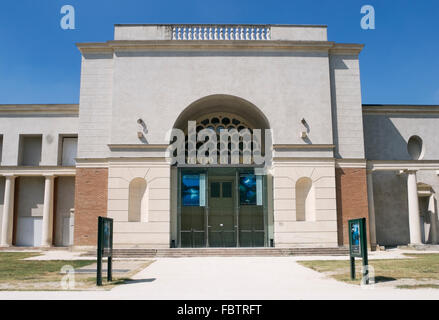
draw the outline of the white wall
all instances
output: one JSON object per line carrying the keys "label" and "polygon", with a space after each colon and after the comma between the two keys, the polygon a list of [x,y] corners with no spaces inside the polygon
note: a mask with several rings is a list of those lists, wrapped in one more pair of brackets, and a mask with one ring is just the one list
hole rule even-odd
{"label": "white wall", "polygon": [[[166,131],[172,128],[176,119],[184,109],[197,100],[210,95],[222,94],[236,96],[247,100],[256,105],[268,119],[273,130],[275,143],[291,143],[304,144],[298,133],[303,129],[300,120],[305,117],[311,128],[309,137],[313,144],[332,144],[332,123],[326,120],[331,118],[331,105],[328,55],[324,53],[300,52],[230,52],[193,51],[187,52],[137,51],[135,52],[116,52],[114,61],[113,108],[110,144],[129,144],[140,143],[137,134],[138,128],[137,119],[141,118],[145,121],[148,131],[145,138],[149,143],[166,144],[165,135]],[[80,143],[88,143],[84,138]],[[91,148],[90,145],[81,149]]]}
{"label": "white wall", "polygon": [[83,56],[82,60],[79,115],[80,119],[78,141],[78,158],[101,158],[109,155],[108,149],[110,126],[112,118],[112,88],[113,56],[110,52],[109,54],[87,54]]}
{"label": "white wall", "polygon": [[15,194],[17,206],[16,211],[18,216],[17,217],[16,243],[17,245],[34,246],[39,246],[41,243],[43,207],[44,205],[44,177],[19,177],[16,181],[18,184],[18,192]]}
{"label": "white wall", "polygon": [[3,137],[4,136],[0,135],[0,165],[2,164],[2,160],[3,146]]}
{"label": "white wall", "polygon": [[421,160],[435,160],[439,159],[439,137],[437,133],[439,118],[439,114],[405,114],[397,113],[393,114],[390,113],[386,114],[364,114],[364,125],[366,153],[367,158],[371,160],[411,160],[407,150],[407,142],[412,135],[418,135],[423,141],[425,152],[424,156]]}
{"label": "white wall", "polygon": [[32,216],[37,217],[43,217],[44,193],[44,183],[45,185],[44,177],[17,177],[16,184],[18,181],[18,191],[15,195],[15,197],[18,197],[17,204],[17,212],[19,217],[28,217]]}
{"label": "white wall", "polygon": [[65,223],[67,223],[67,219],[71,216],[71,209],[74,208],[75,186],[75,177],[57,177],[56,186],[57,184],[56,192],[54,195],[56,202],[55,212],[56,216],[55,221],[56,221],[55,234],[55,245],[59,246],[68,245],[63,242],[65,227]]}
{"label": "white wall", "polygon": [[[2,225],[3,211],[4,199],[5,183],[5,179],[4,177],[0,177],[0,226]],[[1,227],[0,229],[0,238],[1,236]]]}
{"label": "white wall", "polygon": [[[273,186],[274,208],[274,238],[276,247],[289,247],[293,246],[308,247],[337,247],[337,224],[336,201],[335,170],[334,163],[329,161],[311,161],[307,163],[303,161],[294,161],[278,161],[273,163]],[[311,206],[315,211],[315,217],[309,221],[298,221],[296,215],[296,184],[299,179],[304,177],[311,179],[314,190],[314,202]]]}
{"label": "white wall", "polygon": [[64,166],[75,166],[76,162],[75,159],[77,156],[77,146],[78,138],[76,137],[62,137],[62,146],[61,165]]}
{"label": "white wall", "polygon": [[60,134],[77,134],[78,130],[78,117],[74,115],[40,115],[18,114],[4,116],[0,114],[0,134],[3,135],[3,143],[2,166],[15,166],[18,164],[19,152],[19,135],[24,134],[29,135],[42,134],[42,139],[41,166],[58,165],[58,149],[59,143],[58,139]]}
{"label": "white wall", "polygon": [[330,62],[332,102],[332,115],[334,135],[334,142],[336,146],[335,154],[336,158],[346,158],[350,159],[355,158],[364,159],[363,115],[362,114],[361,87],[360,80],[359,59],[357,55],[348,55],[334,54],[330,56]]}
{"label": "white wall", "polygon": [[[110,162],[109,171],[108,200],[108,217],[114,218],[114,236],[113,240],[116,247],[136,247],[169,248],[170,244],[170,206],[171,170],[169,165],[165,162],[153,161],[130,161],[119,160],[121,161]],[[142,215],[147,215],[146,219],[142,217],[141,222],[130,222],[128,218],[129,198],[129,186],[131,181],[137,178],[142,178],[146,180],[146,189],[147,197],[146,212],[142,212]]]}
{"label": "white wall", "polygon": [[38,135],[34,136],[21,135],[19,139],[20,139],[19,144],[19,156],[18,165],[29,166],[39,166],[41,162],[42,154],[42,135]]}

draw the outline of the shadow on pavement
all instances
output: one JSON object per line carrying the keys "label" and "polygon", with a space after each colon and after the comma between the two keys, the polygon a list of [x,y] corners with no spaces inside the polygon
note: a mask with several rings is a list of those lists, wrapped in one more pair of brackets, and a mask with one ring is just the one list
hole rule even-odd
{"label": "shadow on pavement", "polygon": [[375,283],[388,282],[392,281],[396,281],[397,279],[392,277],[378,276],[376,276],[375,279]]}
{"label": "shadow on pavement", "polygon": [[147,279],[128,279],[124,280],[124,284],[132,284],[143,283],[152,282],[156,280],[156,278],[149,278]]}

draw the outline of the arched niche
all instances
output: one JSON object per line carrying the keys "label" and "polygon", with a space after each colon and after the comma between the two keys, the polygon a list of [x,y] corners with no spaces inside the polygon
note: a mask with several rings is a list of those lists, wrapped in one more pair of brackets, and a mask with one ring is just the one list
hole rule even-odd
{"label": "arched niche", "polygon": [[311,179],[307,177],[301,177],[296,183],[295,189],[296,195],[296,221],[315,221],[315,193],[313,184]]}
{"label": "arched niche", "polygon": [[134,178],[129,185],[129,192],[128,215],[128,222],[139,222],[147,220],[147,194],[146,190],[147,186],[146,180],[142,178]]}

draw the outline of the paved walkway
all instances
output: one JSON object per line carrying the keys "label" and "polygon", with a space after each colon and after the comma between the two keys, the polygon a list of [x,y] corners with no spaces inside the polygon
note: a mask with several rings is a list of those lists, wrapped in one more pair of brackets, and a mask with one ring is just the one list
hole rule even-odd
{"label": "paved walkway", "polygon": [[[127,284],[118,286],[110,291],[98,291],[30,292],[0,292],[0,299],[439,299],[439,289],[427,289],[409,290],[375,286],[373,289],[364,289],[358,286],[350,285],[329,278],[324,275],[299,265],[296,261],[305,259],[302,257],[210,257],[206,258],[159,258],[151,265],[134,276],[132,282]],[[322,257],[309,257],[306,259],[322,259]]]}

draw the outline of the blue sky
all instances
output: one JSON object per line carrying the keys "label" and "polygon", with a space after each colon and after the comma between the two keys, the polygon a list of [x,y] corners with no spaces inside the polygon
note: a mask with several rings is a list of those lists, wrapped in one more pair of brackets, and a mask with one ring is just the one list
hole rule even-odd
{"label": "blue sky", "polygon": [[[328,36],[331,41],[366,44],[360,58],[363,104],[439,104],[439,1],[435,0],[299,0],[225,0],[221,1],[201,0],[160,1],[140,0],[2,0],[0,6],[0,104],[27,103],[75,103],[79,102],[80,68],[81,56],[74,43],[111,40],[113,36],[113,24],[120,23],[234,23],[295,24],[323,24],[328,26]],[[76,30],[64,30],[60,28],[61,7],[67,4],[73,5],[76,12]],[[361,7],[367,4],[373,5],[376,12],[376,30],[364,30],[360,28]]]}

